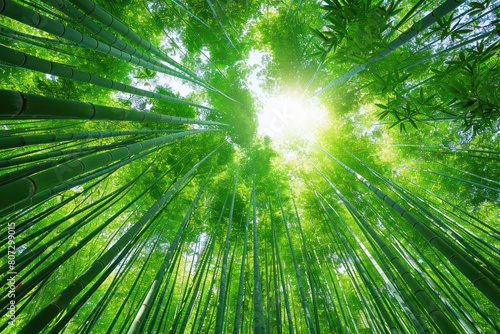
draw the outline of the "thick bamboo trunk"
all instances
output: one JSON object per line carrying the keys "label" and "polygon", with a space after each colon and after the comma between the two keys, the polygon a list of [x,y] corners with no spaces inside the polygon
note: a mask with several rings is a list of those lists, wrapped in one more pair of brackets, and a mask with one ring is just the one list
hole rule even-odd
{"label": "thick bamboo trunk", "polygon": [[40,58],[0,45],[0,60],[6,62],[15,66],[53,75],[57,77],[61,77],[77,81],[88,83],[102,87],[136,95],[163,100],[192,106],[209,110],[214,110],[213,108],[207,107],[201,105],[162,94],[156,93],[138,88],[134,87],[93,74],[83,71],[78,70],[62,64],[53,62]]}
{"label": "thick bamboo trunk", "polygon": [[107,152],[65,163],[49,170],[44,171],[27,178],[20,179],[0,187],[0,194],[2,194],[2,200],[0,204],[1,209],[6,208],[21,201],[30,199],[37,194],[83,174],[84,173],[110,164],[159,145],[164,144],[177,138],[203,130],[188,131],[162,137],[156,138],[133,144]]}
{"label": "thick bamboo trunk", "polygon": [[170,123],[189,124],[212,125],[222,125],[221,123],[167,115],[122,108],[110,107],[84,102],[67,100],[20,92],[7,90],[0,90],[0,99],[4,105],[0,110],[0,117],[7,119],[71,119],[94,120],[103,120],[126,121],[142,123]]}
{"label": "thick bamboo trunk", "polygon": [[178,132],[183,131],[175,130],[136,130],[134,131],[107,131],[91,132],[69,133],[59,133],[36,135],[24,135],[0,137],[0,150],[27,146],[68,141],[74,141],[97,138],[99,139],[104,138],[126,136],[147,134],[154,134]]}
{"label": "thick bamboo trunk", "polygon": [[202,163],[210,157],[220,146],[219,146],[196,164],[166,193],[143,215],[141,219],[136,223],[95,262],[81,275],[66,288],[59,293],[56,297],[39,311],[19,332],[19,334],[31,334],[38,333],[63,310],[66,309],[69,304],[112,260],[137,235],[150,219],[177,190],[196,169]]}
{"label": "thick bamboo trunk", "polygon": [[240,274],[239,281],[237,302],[236,307],[234,324],[233,329],[233,334],[239,334],[240,330],[241,318],[241,311],[244,294],[244,282],[245,264],[247,251],[248,229],[249,221],[251,206],[251,199],[249,202],[247,215],[246,219],[244,240],[243,251],[241,259]]}
{"label": "thick bamboo trunk", "polygon": [[87,15],[88,15],[112,30],[118,33],[133,43],[177,68],[183,71],[193,77],[197,77],[184,66],[176,62],[158,48],[154,46],[146,39],[140,36],[135,32],[124,24],[117,18],[112,15],[99,6],[92,0],[71,0],[69,1],[85,13],[76,19],[81,20]]}

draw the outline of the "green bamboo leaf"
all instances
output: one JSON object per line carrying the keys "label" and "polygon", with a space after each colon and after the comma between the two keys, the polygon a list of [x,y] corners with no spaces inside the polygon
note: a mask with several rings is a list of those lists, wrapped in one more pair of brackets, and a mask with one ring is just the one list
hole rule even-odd
{"label": "green bamboo leaf", "polygon": [[408,118],[408,120],[412,125],[415,129],[419,129],[418,128],[416,124],[412,118]]}
{"label": "green bamboo leaf", "polygon": [[325,42],[328,42],[328,38],[324,36],[322,32],[319,30],[311,26],[309,26],[310,30],[313,34],[314,35],[319,38]]}
{"label": "green bamboo leaf", "polygon": [[485,8],[484,4],[483,4],[479,2],[471,2],[468,4],[470,7],[477,8],[482,10],[486,9]]}

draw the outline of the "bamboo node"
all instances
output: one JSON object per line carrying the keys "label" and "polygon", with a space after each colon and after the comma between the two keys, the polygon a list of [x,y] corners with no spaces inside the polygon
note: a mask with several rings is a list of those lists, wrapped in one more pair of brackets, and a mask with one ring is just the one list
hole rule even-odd
{"label": "bamboo node", "polygon": [[420,292],[422,292],[426,293],[426,291],[422,289],[419,289],[414,292],[415,295]]}
{"label": "bamboo node", "polygon": [[93,7],[91,11],[90,9],[90,11],[85,14],[88,15],[94,12],[96,8],[96,6],[95,1],[91,0]]}
{"label": "bamboo node", "polygon": [[96,109],[94,104],[90,103],[88,103],[92,106],[93,110],[93,115],[88,119],[91,120],[95,117],[96,113]]}
{"label": "bamboo node", "polygon": [[34,188],[33,189],[33,193],[28,197],[32,197],[35,193],[36,195],[37,190],[37,186],[36,182],[32,180],[32,179],[28,177],[29,178],[25,178],[33,184]]}
{"label": "bamboo node", "polygon": [[433,243],[431,242],[436,238],[438,238],[438,235],[437,235],[433,236],[433,237],[429,239],[429,243]]}
{"label": "bamboo node", "polygon": [[20,112],[14,116],[19,116],[23,114],[24,114],[25,111],[27,106],[27,101],[25,97],[22,92],[18,91],[18,93],[19,93],[22,100],[22,106]]}
{"label": "bamboo node", "polygon": [[431,311],[430,310],[429,315],[431,315],[435,312],[437,312],[441,314],[442,314],[441,310],[437,309],[435,309]]}
{"label": "bamboo node", "polygon": [[476,286],[476,284],[478,281],[488,278],[485,276],[481,276],[483,277],[480,277],[473,281],[473,285]]}
{"label": "bamboo node", "polygon": [[27,60],[27,56],[26,53],[22,53],[22,54],[24,58],[23,62],[19,65],[17,66],[22,67],[25,65],[25,64]]}

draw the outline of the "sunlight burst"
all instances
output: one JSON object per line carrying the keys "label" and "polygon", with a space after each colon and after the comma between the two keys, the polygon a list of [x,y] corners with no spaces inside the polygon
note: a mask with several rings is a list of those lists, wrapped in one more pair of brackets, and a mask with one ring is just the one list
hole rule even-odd
{"label": "sunlight burst", "polygon": [[306,100],[297,96],[287,95],[276,96],[269,98],[258,115],[258,133],[263,136],[268,136],[274,139],[283,139],[286,137],[304,136],[313,137],[318,132],[318,128],[326,121],[326,112],[324,107],[315,99]]}

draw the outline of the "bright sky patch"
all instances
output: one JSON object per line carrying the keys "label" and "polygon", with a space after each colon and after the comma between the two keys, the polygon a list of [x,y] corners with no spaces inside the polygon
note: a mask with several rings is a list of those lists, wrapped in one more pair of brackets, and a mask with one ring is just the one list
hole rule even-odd
{"label": "bright sky patch", "polygon": [[258,116],[258,133],[264,136],[268,136],[274,139],[279,139],[288,136],[303,136],[314,137],[316,131],[319,125],[326,120],[326,113],[324,107],[313,100],[306,100],[294,94],[282,95],[268,98]]}

